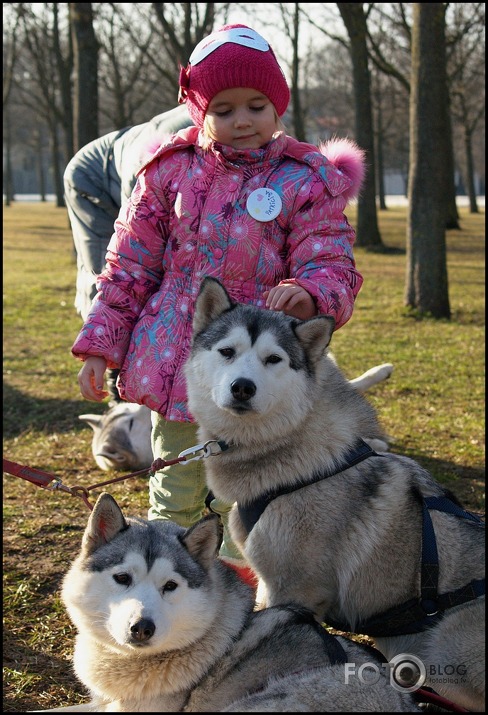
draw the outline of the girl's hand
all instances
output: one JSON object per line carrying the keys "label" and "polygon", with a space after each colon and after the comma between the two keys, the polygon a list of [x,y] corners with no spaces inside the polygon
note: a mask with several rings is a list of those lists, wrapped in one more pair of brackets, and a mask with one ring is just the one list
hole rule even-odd
{"label": "girl's hand", "polygon": [[108,391],[103,389],[104,379],[104,374],[106,370],[106,361],[104,357],[91,356],[85,360],[81,369],[78,374],[78,381],[81,393],[85,399],[99,402],[109,395]]}
{"label": "girl's hand", "polygon": [[303,288],[297,284],[293,283],[288,284],[284,283],[264,292],[264,297],[266,300],[266,308],[271,310],[282,311],[286,314],[302,320],[308,319],[317,315],[316,307],[313,299],[309,293]]}

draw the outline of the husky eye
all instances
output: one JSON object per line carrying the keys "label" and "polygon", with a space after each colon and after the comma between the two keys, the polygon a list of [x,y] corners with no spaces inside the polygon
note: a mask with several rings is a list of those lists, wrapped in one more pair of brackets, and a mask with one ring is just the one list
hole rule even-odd
{"label": "husky eye", "polygon": [[132,419],[131,417],[129,424],[129,431],[132,430],[133,425],[134,421],[133,417]]}
{"label": "husky eye", "polygon": [[275,354],[271,354],[273,355],[268,356],[265,361],[265,364],[276,364],[282,361],[281,357]]}
{"label": "husky eye", "polygon": [[223,357],[227,359],[231,359],[235,355],[235,351],[234,349],[229,347],[230,348],[223,348],[219,350],[219,352]]}
{"label": "husky eye", "polygon": [[171,580],[169,580],[169,581],[165,583],[162,589],[162,593],[174,591],[178,586],[176,582]]}
{"label": "husky eye", "polygon": [[113,577],[114,580],[117,584],[126,586],[130,586],[132,582],[132,577],[127,573],[122,573],[118,574],[114,574]]}

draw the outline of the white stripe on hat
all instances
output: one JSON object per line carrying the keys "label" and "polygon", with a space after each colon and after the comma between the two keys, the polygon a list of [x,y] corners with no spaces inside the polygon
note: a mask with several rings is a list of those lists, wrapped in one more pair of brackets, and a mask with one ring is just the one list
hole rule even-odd
{"label": "white stripe on hat", "polygon": [[189,63],[193,66],[200,62],[222,45],[228,43],[232,43],[251,48],[256,50],[265,52],[269,50],[269,45],[263,37],[253,30],[249,28],[232,28],[232,29],[221,31],[217,31],[200,41],[194,49],[189,59]]}

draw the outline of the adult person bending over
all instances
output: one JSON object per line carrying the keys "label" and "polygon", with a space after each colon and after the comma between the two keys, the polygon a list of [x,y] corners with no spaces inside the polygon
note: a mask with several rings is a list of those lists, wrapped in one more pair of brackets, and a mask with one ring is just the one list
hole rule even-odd
{"label": "adult person bending over", "polygon": [[[64,195],[70,221],[77,263],[76,291],[74,306],[84,321],[87,317],[93,300],[97,292],[96,281],[105,266],[105,257],[108,245],[114,231],[114,223],[124,202],[129,198],[136,181],[136,174],[144,157],[159,145],[162,137],[192,125],[186,107],[182,105],[158,115],[147,122],[108,133],[82,147],[68,163],[64,172]],[[119,369],[109,369],[107,376],[107,387],[113,401],[121,400],[116,385]]]}
{"label": "adult person bending over", "polygon": [[[155,458],[177,455],[182,449],[197,444],[196,426],[188,409],[183,368],[190,349],[194,308],[203,276],[218,277],[235,301],[252,304],[304,319],[320,314],[333,315],[338,329],[349,320],[363,279],[356,269],[352,251],[355,235],[343,212],[349,199],[358,194],[363,172],[363,152],[346,140],[329,146],[329,159],[315,146],[297,141],[286,134],[281,118],[289,105],[290,94],[285,77],[267,40],[245,25],[228,25],[215,32],[198,44],[180,75],[180,94],[195,125],[167,138],[141,169],[131,197],[121,209],[107,253],[107,266],[98,279],[98,294],[71,351],[84,362],[77,378],[84,398],[101,402],[107,395],[102,383],[107,368],[121,368],[118,383],[123,398],[149,406],[152,411],[152,445]],[[165,468],[150,477],[150,519],[166,518],[188,527],[202,517],[207,491],[202,460]],[[219,555],[238,569],[243,577],[250,577],[242,558],[227,529],[228,506],[213,500],[210,507],[224,518],[224,539]]]}

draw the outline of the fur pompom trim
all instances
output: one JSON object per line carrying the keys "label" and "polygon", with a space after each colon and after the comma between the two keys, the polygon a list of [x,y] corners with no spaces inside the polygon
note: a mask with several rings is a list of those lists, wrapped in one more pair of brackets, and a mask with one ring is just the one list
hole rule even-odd
{"label": "fur pompom trim", "polygon": [[366,171],[365,155],[365,151],[358,146],[353,140],[345,138],[331,138],[331,139],[321,143],[319,147],[320,152],[341,172],[351,180],[351,186],[343,193],[348,200],[352,199],[357,197],[363,184]]}

